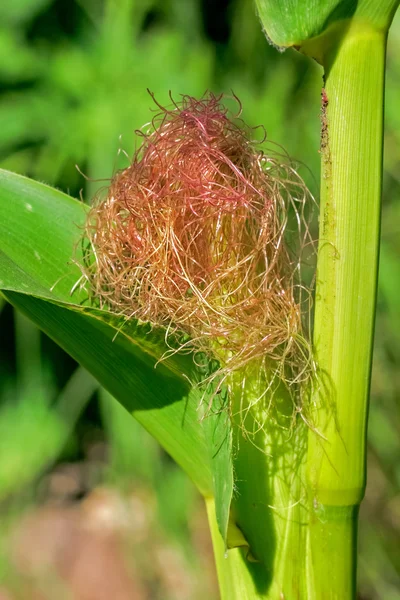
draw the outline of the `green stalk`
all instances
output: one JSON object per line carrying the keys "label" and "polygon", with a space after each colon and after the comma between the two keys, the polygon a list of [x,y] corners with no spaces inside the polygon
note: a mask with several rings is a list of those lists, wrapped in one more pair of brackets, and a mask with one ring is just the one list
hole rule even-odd
{"label": "green stalk", "polygon": [[325,70],[326,84],[323,94],[322,173],[320,226],[314,334],[314,348],[320,374],[319,388],[315,396],[315,428],[309,435],[307,475],[310,494],[310,519],[309,544],[316,599],[335,598],[342,600],[354,597],[355,583],[357,510],[365,491],[365,459],[366,431],[376,294],[381,202],[384,83],[386,32],[365,23],[354,21],[346,28],[341,24],[340,34],[332,33],[322,61]]}

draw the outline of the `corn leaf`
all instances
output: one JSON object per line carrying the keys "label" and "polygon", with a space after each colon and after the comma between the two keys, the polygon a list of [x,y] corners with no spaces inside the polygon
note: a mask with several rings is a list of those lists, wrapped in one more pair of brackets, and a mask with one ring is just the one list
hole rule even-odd
{"label": "corn leaf", "polygon": [[134,321],[127,322],[121,317],[89,305],[84,291],[78,289],[71,293],[81,274],[79,263],[81,259],[79,240],[88,209],[85,205],[52,188],[24,177],[0,170],[0,288],[7,300],[24,313],[83,366],[148,430],[187,473],[205,496],[215,496],[218,525],[225,539],[233,487],[229,419],[218,410],[202,420],[199,409],[204,391],[188,382],[200,379],[191,357],[177,354],[158,362],[166,350],[163,332]]}
{"label": "corn leaf", "polygon": [[262,0],[255,0],[262,24],[269,39],[280,48],[294,47],[302,47],[305,42],[322,35],[337,24],[345,30],[350,20],[355,19],[363,23],[371,25],[380,29],[388,29],[398,5],[398,0]]}

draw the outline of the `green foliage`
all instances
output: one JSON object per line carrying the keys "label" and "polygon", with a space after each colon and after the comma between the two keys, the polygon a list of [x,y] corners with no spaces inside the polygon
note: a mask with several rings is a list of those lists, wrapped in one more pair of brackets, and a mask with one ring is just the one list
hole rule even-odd
{"label": "green foliage", "polygon": [[256,0],[262,24],[270,40],[277,46],[282,48],[293,47],[302,47],[306,41],[320,36],[330,31],[335,25],[344,30],[349,20],[355,19],[363,23],[368,23],[379,29],[388,30],[398,4],[398,0],[283,0]]}
{"label": "green foliage", "polygon": [[[154,370],[155,364],[165,351],[162,334],[152,334],[146,326],[124,326],[124,320],[113,317],[109,312],[79,306],[79,297],[71,299],[71,290],[80,276],[79,268],[71,262],[71,257],[80,235],[79,225],[85,217],[84,205],[48,187],[2,172],[1,177],[1,196],[2,248],[0,276],[5,297],[25,311],[34,321],[89,370],[133,412],[137,412],[140,419],[153,434],[162,440],[176,460],[190,472],[202,491],[210,493],[211,487],[207,470],[208,461],[203,439],[196,414],[196,397],[189,398],[189,385],[180,373],[190,374],[191,362],[177,359],[164,361]],[[22,231],[26,244],[16,242]],[[13,211],[7,210],[11,203]]]}
{"label": "green foliage", "polygon": [[[0,487],[1,491],[0,500],[5,498],[20,487],[30,483],[35,476],[52,461],[59,452],[61,443],[65,440],[65,425],[55,411],[50,410],[47,402],[39,396],[31,396],[26,394],[20,399],[14,396],[8,403],[4,404],[0,412]],[[42,431],[47,431],[49,435],[43,436]],[[30,449],[29,453],[25,452],[28,447]],[[14,427],[17,422],[19,427]]]}
{"label": "green foliage", "polygon": [[[82,28],[78,44],[62,38],[54,47],[30,47],[20,43],[21,31],[17,26],[0,34],[0,44],[12,59],[6,63],[4,75],[17,81],[24,81],[30,75],[33,79],[28,92],[13,91],[3,96],[0,102],[0,122],[3,126],[0,142],[0,153],[10,153],[13,145],[40,144],[36,151],[22,153],[18,151],[8,166],[19,164],[22,170],[49,183],[66,180],[76,186],[79,176],[73,165],[79,164],[91,179],[109,177],[116,167],[128,164],[124,153],[116,160],[119,147],[129,154],[133,151],[134,131],[149,120],[147,88],[154,92],[160,101],[169,103],[168,90],[177,96],[183,91],[196,96],[201,95],[209,84],[212,66],[210,50],[199,40],[187,47],[187,34],[176,26],[168,31],[160,27],[145,34],[141,32],[145,16],[159,4],[154,0],[134,2],[130,0],[116,3],[109,0],[103,5],[103,14],[86,3],[82,3],[94,27]],[[91,181],[88,187],[90,196],[99,188],[99,183]],[[121,132],[127,132],[121,140]]]}
{"label": "green foliage", "polygon": [[18,378],[17,382],[8,381],[3,377],[0,400],[0,500],[5,500],[33,481],[50,466],[62,451],[74,428],[81,413],[98,386],[97,381],[80,367],[77,368],[53,402],[51,397],[53,388],[50,381],[46,381],[45,372],[41,361],[39,331],[20,313],[16,314],[16,341]]}
{"label": "green foliage", "polygon": [[6,26],[11,26],[27,22],[38,13],[50,4],[50,0],[17,0],[13,2],[2,3],[0,10],[0,22]]}
{"label": "green foliage", "polygon": [[[189,381],[201,381],[201,374],[196,374],[192,358],[177,354],[158,363],[168,349],[164,341],[163,332],[153,331],[146,325],[129,322],[106,311],[84,306],[85,297],[84,290],[70,295],[81,275],[78,265],[80,228],[85,218],[86,206],[49,187],[3,171],[0,175],[0,219],[1,223],[0,274],[1,287],[6,298],[24,313],[82,365],[137,418],[183,468],[205,496],[215,495],[220,528],[226,538],[233,483],[229,432],[229,423],[224,413],[209,415],[205,418],[206,430],[213,429],[212,454],[208,450],[205,433],[198,411],[202,398],[206,405],[211,402],[202,387],[190,387]],[[224,417],[224,427],[214,427],[214,421],[218,423]],[[74,248],[76,262],[72,262]]]}

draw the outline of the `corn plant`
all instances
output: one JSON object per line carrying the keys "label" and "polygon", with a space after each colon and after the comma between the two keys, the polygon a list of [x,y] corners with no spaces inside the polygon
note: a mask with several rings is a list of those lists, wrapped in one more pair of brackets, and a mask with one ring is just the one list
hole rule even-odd
{"label": "corn plant", "polygon": [[365,489],[365,437],[375,303],[380,211],[383,98],[386,35],[397,4],[396,0],[348,2],[257,0],[259,14],[269,40],[279,48],[293,47],[318,61],[324,69],[321,116],[321,201],[313,344],[304,322],[303,284],[298,274],[301,260],[293,256],[288,238],[291,211],[299,225],[299,248],[310,245],[306,214],[312,199],[290,160],[259,150],[248,129],[229,118],[218,97],[211,95],[199,100],[188,97],[160,111],[129,168],[114,176],[108,194],[90,208],[57,190],[3,170],[0,175],[1,250],[0,281],[4,296],[85,367],[163,446],[192,479],[206,500],[222,599],[281,598],[353,598],[355,594],[357,512]]}

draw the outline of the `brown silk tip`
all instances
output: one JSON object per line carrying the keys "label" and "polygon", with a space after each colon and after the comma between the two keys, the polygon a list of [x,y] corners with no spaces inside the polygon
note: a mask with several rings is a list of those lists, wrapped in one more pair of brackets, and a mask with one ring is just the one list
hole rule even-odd
{"label": "brown silk tip", "polygon": [[299,261],[291,259],[285,240],[288,212],[294,210],[303,244],[309,229],[302,230],[305,203],[310,197],[305,185],[288,160],[264,154],[252,139],[253,131],[239,120],[230,118],[219,97],[209,94],[200,100],[187,96],[169,109],[160,106],[148,132],[142,133],[143,141],[130,166],[113,177],[106,199],[94,205],[89,214],[85,234],[87,241],[84,272],[92,297],[112,311],[166,328],[168,341],[179,332],[191,337],[185,348],[203,351],[216,357],[226,373],[239,369],[256,359],[267,360],[270,369],[289,379],[298,379],[310,359],[305,349],[309,346],[303,334],[299,292],[302,288],[296,280]]}

